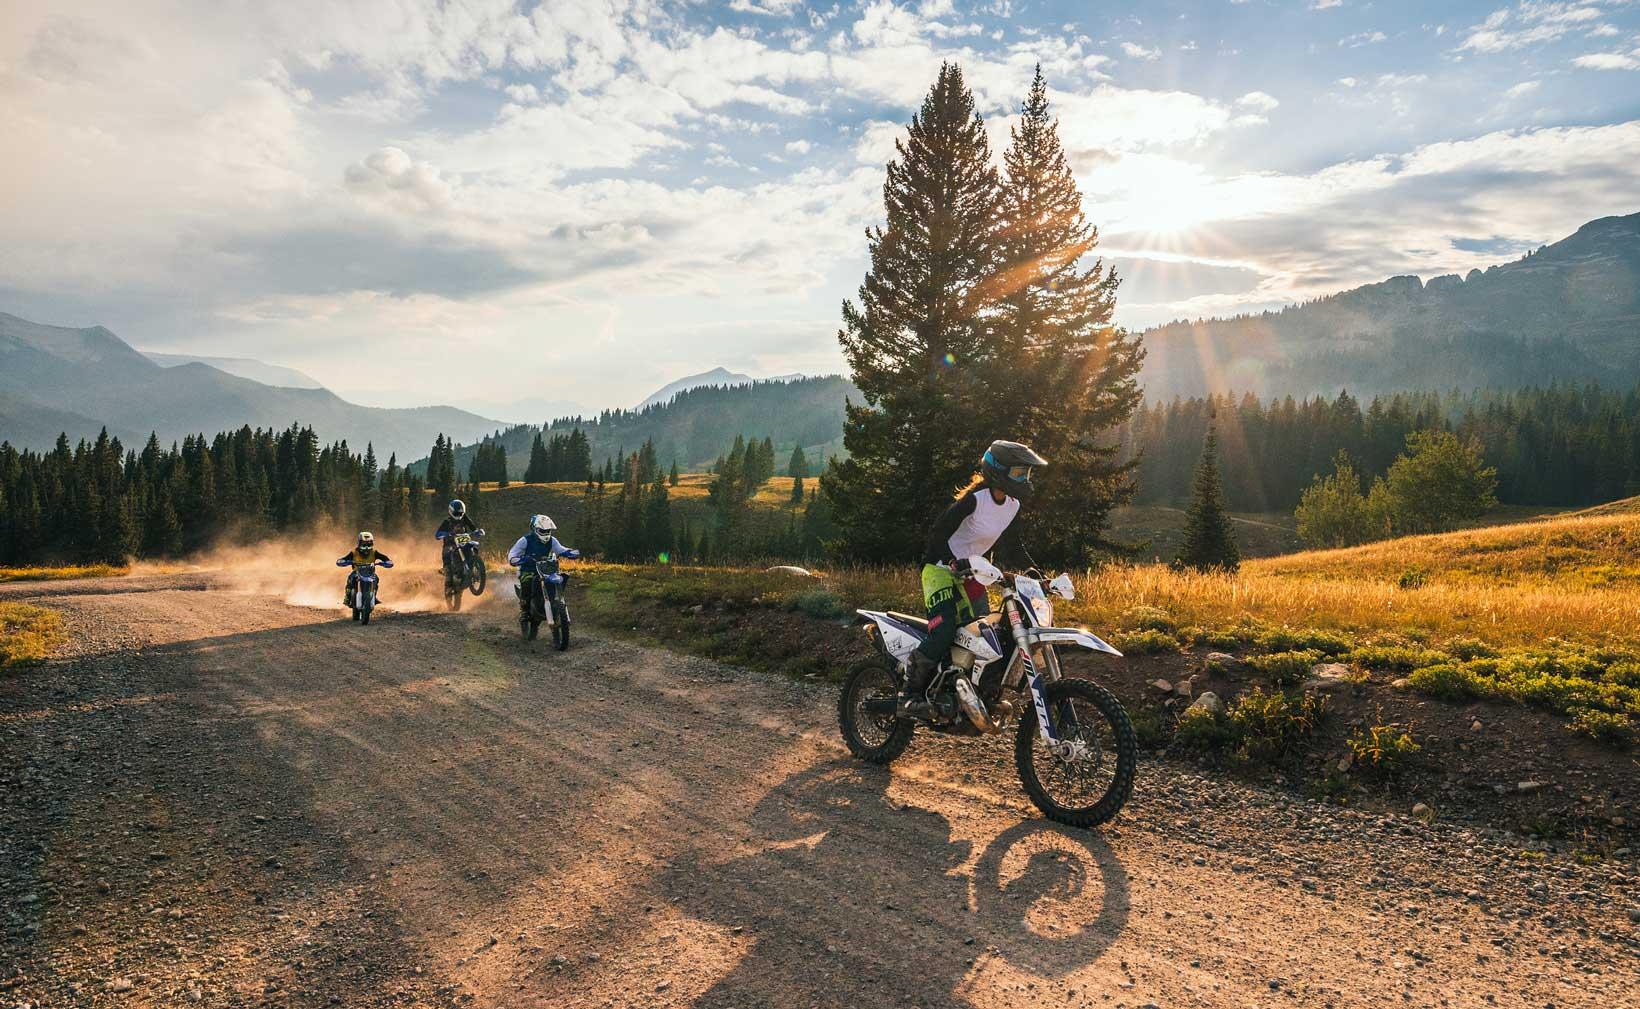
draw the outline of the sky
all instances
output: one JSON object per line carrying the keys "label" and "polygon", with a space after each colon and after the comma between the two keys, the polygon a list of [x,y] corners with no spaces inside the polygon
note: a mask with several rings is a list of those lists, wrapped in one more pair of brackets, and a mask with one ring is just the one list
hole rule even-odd
{"label": "sky", "polygon": [[835,331],[866,269],[864,229],[881,219],[883,166],[944,59],[961,63],[999,155],[1038,63],[1104,254],[1123,278],[1116,317],[1127,326],[1262,310],[1403,273],[1433,276],[1509,260],[1602,216],[1640,212],[1640,0],[1404,3],[1355,0],[1154,0],[1144,4],[1009,0],[672,3],[653,0],[280,0],[12,0],[0,13],[0,309],[49,324],[106,325],[140,349],[254,358],[301,369],[351,400],[382,406],[441,402],[479,408],[530,397],[598,407],[632,405],[665,381],[720,365],[755,375],[842,372]]}

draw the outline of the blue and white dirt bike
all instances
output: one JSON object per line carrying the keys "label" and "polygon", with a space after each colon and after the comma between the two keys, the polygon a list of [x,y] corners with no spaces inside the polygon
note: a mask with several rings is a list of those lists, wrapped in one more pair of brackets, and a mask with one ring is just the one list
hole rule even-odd
{"label": "blue and white dirt bike", "polygon": [[[558,556],[552,555],[538,559],[525,561],[533,565],[534,576],[526,585],[522,582],[514,589],[521,599],[520,628],[524,640],[535,640],[541,623],[546,622],[550,625],[553,643],[558,650],[563,651],[569,647],[570,621],[565,600],[565,595],[570,575],[561,570]],[[548,599],[547,586],[553,587],[552,599]]]}
{"label": "blue and white dirt bike", "polygon": [[1035,805],[1050,819],[1078,827],[1092,827],[1113,818],[1131,795],[1137,759],[1136,735],[1123,705],[1109,690],[1087,679],[1063,677],[1056,648],[1075,647],[1118,657],[1122,653],[1085,629],[1053,627],[1053,596],[1074,599],[1074,586],[1063,573],[1044,586],[1039,575],[1005,574],[981,558],[973,558],[974,576],[987,585],[1003,582],[1001,609],[960,628],[949,657],[929,681],[925,716],[901,713],[895,697],[907,674],[910,655],[928,635],[926,619],[902,613],[858,610],[877,654],[852,666],[838,700],[840,729],[853,755],[876,764],[889,764],[906,749],[918,724],[943,734],[973,736],[999,734],[1016,718],[1015,761],[1021,783]]}
{"label": "blue and white dirt bike", "polygon": [[470,533],[457,533],[452,535],[453,549],[448,549],[444,555],[444,595],[448,610],[460,611],[464,591],[470,591],[475,597],[483,593],[487,580],[487,571],[479,549],[479,540],[484,536],[484,530],[480,529]]}
{"label": "blue and white dirt bike", "polygon": [[[355,583],[353,590],[347,594],[346,603],[350,607],[353,621],[368,625],[377,602],[379,580],[376,570],[377,564],[364,564],[354,569]],[[382,561],[382,566],[392,567],[390,562]]]}

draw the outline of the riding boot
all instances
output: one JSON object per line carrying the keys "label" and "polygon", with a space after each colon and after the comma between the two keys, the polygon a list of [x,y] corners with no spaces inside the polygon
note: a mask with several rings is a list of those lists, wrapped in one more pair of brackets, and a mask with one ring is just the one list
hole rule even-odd
{"label": "riding boot", "polygon": [[902,713],[915,713],[928,707],[924,696],[933,677],[938,668],[938,661],[928,657],[919,649],[913,652],[910,660],[906,679],[899,694],[899,708]]}

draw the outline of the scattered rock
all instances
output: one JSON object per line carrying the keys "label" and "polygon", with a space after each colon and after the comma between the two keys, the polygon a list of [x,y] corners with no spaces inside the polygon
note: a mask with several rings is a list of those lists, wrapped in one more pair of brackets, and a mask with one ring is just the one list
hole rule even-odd
{"label": "scattered rock", "polygon": [[1303,690],[1314,691],[1330,692],[1351,685],[1351,669],[1342,663],[1322,663],[1312,667],[1307,678],[1303,684]]}
{"label": "scattered rock", "polygon": [[1159,692],[1164,693],[1169,693],[1173,691],[1173,686],[1172,682],[1165,679],[1157,679],[1150,682],[1150,686]]}
{"label": "scattered rock", "polygon": [[1402,677],[1392,681],[1391,686],[1395,689],[1408,689],[1410,686],[1410,678]]}
{"label": "scattered rock", "polygon": [[1411,811],[1412,816],[1420,818],[1425,818],[1430,816],[1432,812],[1429,806],[1421,801],[1413,805]]}
{"label": "scattered rock", "polygon": [[1211,691],[1205,691],[1192,702],[1187,711],[1201,710],[1215,716],[1223,713],[1224,705],[1217,695]]}
{"label": "scattered rock", "polygon": [[1471,721],[1470,727],[1471,731],[1478,732],[1482,730],[1482,724],[1479,718]]}
{"label": "scattered rock", "polygon": [[1547,787],[1547,783],[1538,781],[1522,781],[1517,784],[1516,789],[1518,792],[1525,793],[1537,792]]}
{"label": "scattered rock", "polygon": [[1229,653],[1214,651],[1206,654],[1203,661],[1205,667],[1209,672],[1222,673],[1229,673],[1240,667],[1241,661]]}
{"label": "scattered rock", "polygon": [[117,978],[108,982],[107,986],[107,990],[114,993],[126,993],[133,990],[134,984],[130,978]]}

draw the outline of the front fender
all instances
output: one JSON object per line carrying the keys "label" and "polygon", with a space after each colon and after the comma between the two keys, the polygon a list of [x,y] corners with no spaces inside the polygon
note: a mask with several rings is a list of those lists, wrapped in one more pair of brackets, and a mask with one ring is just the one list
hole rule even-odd
{"label": "front fender", "polygon": [[1065,644],[1074,645],[1122,658],[1122,653],[1099,637],[1088,631],[1076,628],[1041,628],[1032,633],[1032,637],[1036,642],[1046,644]]}

